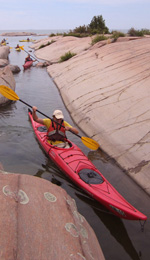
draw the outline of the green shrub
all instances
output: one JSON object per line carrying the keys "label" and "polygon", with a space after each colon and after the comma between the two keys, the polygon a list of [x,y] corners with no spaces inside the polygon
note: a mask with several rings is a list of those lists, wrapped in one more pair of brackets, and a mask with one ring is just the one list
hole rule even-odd
{"label": "green shrub", "polygon": [[43,48],[55,42],[54,40],[51,40],[51,42],[48,41],[48,43],[40,45],[39,49]]}
{"label": "green shrub", "polygon": [[77,54],[73,53],[72,54],[69,50],[69,52],[65,53],[66,54],[60,57],[60,61],[58,62],[63,62],[71,58]]}
{"label": "green shrub", "polygon": [[150,30],[148,29],[144,29],[140,30],[142,31],[144,35],[150,35]]}
{"label": "green shrub", "polygon": [[143,36],[144,36],[144,32],[142,31],[136,30],[133,28],[131,28],[128,32],[129,35],[132,36],[140,36],[138,37]]}
{"label": "green shrub", "polygon": [[121,32],[117,31],[112,31],[112,35],[111,38],[113,38],[113,42],[116,42],[119,37],[125,37],[125,34]]}
{"label": "green shrub", "polygon": [[80,37],[84,37],[97,34],[104,34],[109,33],[109,29],[107,28],[105,24],[105,20],[103,19],[102,15],[98,16],[94,16],[93,19],[92,19],[90,24],[86,26],[87,25],[80,26],[75,28],[73,31],[71,29],[69,33],[65,33],[64,36],[71,36]]}
{"label": "green shrub", "polygon": [[60,36],[64,34],[62,33],[52,33],[48,36],[51,37],[56,36]]}
{"label": "green shrub", "polygon": [[114,38],[125,37],[125,34],[119,31],[112,31],[111,34],[112,32],[112,37],[110,38]]}
{"label": "green shrub", "polygon": [[79,33],[80,34],[85,33],[83,34],[87,33],[87,26],[83,25],[85,26],[80,26],[75,28],[73,32],[75,33]]}
{"label": "green shrub", "polygon": [[57,34],[52,33],[48,36],[51,37],[52,37],[56,35]]}
{"label": "green shrub", "polygon": [[94,16],[89,25],[90,26],[88,26],[92,33],[92,34],[96,34],[94,33],[95,29],[97,34],[97,31],[100,35],[100,33],[104,34],[109,33],[109,29],[108,28],[105,24],[105,20],[103,19],[102,15],[98,15],[100,16]]}
{"label": "green shrub", "polygon": [[106,40],[109,38],[103,35],[98,35],[93,39],[91,44],[93,45],[100,41],[105,40]]}
{"label": "green shrub", "polygon": [[71,31],[68,33],[64,33],[63,35],[64,37],[71,36],[81,38],[90,36],[86,33],[75,33]]}

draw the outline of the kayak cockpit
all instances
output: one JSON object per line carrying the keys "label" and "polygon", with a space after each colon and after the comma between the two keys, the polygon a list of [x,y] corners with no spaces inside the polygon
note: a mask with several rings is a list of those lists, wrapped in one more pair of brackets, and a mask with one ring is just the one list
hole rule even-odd
{"label": "kayak cockpit", "polygon": [[[46,139],[47,144],[53,147],[53,148],[57,148],[61,149],[59,148],[67,149],[72,147],[72,143],[68,140],[67,140],[64,142],[57,143],[56,145],[51,144],[49,140],[48,142],[47,135],[48,134],[45,134],[45,136],[47,140]],[[37,127],[38,132],[44,133],[47,133],[47,129],[46,126],[42,125],[44,126],[41,126]]]}

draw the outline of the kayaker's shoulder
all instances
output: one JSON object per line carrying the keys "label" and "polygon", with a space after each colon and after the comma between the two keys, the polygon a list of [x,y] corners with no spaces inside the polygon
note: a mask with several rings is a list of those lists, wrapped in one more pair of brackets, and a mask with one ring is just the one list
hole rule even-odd
{"label": "kayaker's shoulder", "polygon": [[43,121],[46,122],[51,122],[51,119],[47,118],[44,118]]}
{"label": "kayaker's shoulder", "polygon": [[51,121],[52,120],[48,118],[44,118],[43,121],[44,125],[48,128],[49,128]]}
{"label": "kayaker's shoulder", "polygon": [[68,122],[64,120],[64,125],[67,126],[72,127]]}

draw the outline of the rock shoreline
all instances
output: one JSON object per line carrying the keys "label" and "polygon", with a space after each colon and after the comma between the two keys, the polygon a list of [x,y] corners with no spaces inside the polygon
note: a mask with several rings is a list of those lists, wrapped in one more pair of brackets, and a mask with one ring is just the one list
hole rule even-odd
{"label": "rock shoreline", "polygon": [[[104,151],[118,163],[125,171],[133,179],[150,195],[150,178],[149,174],[150,164],[149,156],[150,152],[150,136],[149,132],[150,124],[150,112],[149,107],[150,91],[149,87],[150,83],[149,63],[150,57],[150,37],[135,38],[127,37],[119,38],[114,44],[112,40],[101,41],[91,47],[91,37],[81,38],[71,37],[55,36],[43,39],[36,42],[31,46],[35,51],[35,55],[39,58],[45,60],[51,65],[47,67],[47,71],[54,81],[59,90],[63,100],[74,121],[88,136],[96,140]],[[0,48],[2,51],[0,61],[8,63],[8,46]],[[60,57],[69,51],[77,54],[67,61],[60,63]],[[40,45],[45,45],[49,42],[52,43],[43,48],[39,49]],[[6,76],[6,71],[8,66],[0,71]],[[0,103],[6,102],[0,94]],[[14,81],[11,89],[15,89]],[[13,78],[8,71],[8,77]],[[3,75],[1,78],[3,85]],[[5,53],[6,58],[2,55]]]}
{"label": "rock shoreline", "polygon": [[9,260],[10,259],[14,259],[14,255],[19,259],[25,260],[30,259],[34,259],[38,260],[45,259],[86,259],[105,260],[103,253],[96,236],[93,230],[86,220],[78,211],[75,201],[67,194],[65,190],[57,186],[46,180],[34,176],[4,172],[0,167],[0,177],[1,181],[0,185],[1,189],[0,204],[0,226],[1,234],[0,238],[1,252],[1,259]]}
{"label": "rock shoreline", "polygon": [[[99,42],[91,47],[91,37],[81,39],[73,37],[67,37],[57,36],[44,39],[30,46],[35,49],[36,58],[45,59],[53,64],[46,68],[48,72],[53,79],[59,90],[66,106],[72,117],[79,127],[90,137],[96,140],[104,151],[118,163],[150,196],[150,175],[149,177],[150,163],[149,157],[150,151],[150,136],[149,132],[150,126],[150,112],[149,108],[150,92],[150,75],[149,71],[150,49],[150,37],[134,38],[133,42],[130,37],[120,38],[115,43],[111,44],[111,41],[107,41]],[[59,64],[60,57],[69,51],[77,54],[69,60]],[[53,39],[53,43],[41,49],[38,49],[40,45],[52,41]]]}
{"label": "rock shoreline", "polygon": [[1,34],[0,35],[1,36],[8,36],[12,37],[19,36],[40,36],[45,35],[45,36],[49,34],[39,34],[27,32],[6,32]]}
{"label": "rock shoreline", "polygon": [[[40,260],[42,256],[45,259],[67,259],[70,257],[75,259],[82,258],[91,259],[91,257],[98,260],[105,260],[101,247],[93,230],[85,219],[77,210],[75,202],[66,192],[65,190],[45,180],[32,176],[20,174],[12,174],[4,171],[2,164],[0,163],[1,192],[0,201],[0,226],[1,234],[0,242],[2,250],[2,258],[7,260],[14,257],[14,253],[20,259],[28,259],[30,258]],[[15,80],[10,68],[11,65],[7,65],[8,63],[9,47],[0,47],[0,64],[6,59],[6,64],[0,70],[0,85],[5,85],[15,90],[16,85]],[[12,101],[9,100],[0,93],[0,106]],[[57,234],[56,229],[59,229],[59,240]],[[39,217],[35,219],[37,212]],[[38,237],[36,231],[38,225]],[[44,242],[41,244],[41,237]],[[20,246],[16,243],[20,241]],[[32,187],[31,183],[35,183]],[[26,232],[22,232],[22,230],[26,230]],[[51,241],[51,245],[50,247],[49,241]],[[8,213],[11,209],[11,214]],[[51,222],[49,220],[51,215]],[[6,228],[7,225],[9,229]],[[38,246],[40,242],[40,247]]]}

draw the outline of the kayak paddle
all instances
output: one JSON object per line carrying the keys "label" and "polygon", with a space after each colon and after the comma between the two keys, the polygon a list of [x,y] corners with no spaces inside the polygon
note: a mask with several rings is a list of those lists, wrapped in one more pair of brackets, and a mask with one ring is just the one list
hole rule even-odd
{"label": "kayak paddle", "polygon": [[[0,93],[7,98],[11,100],[17,101],[18,100],[31,108],[33,107],[27,103],[19,98],[17,94],[10,88],[9,87],[4,85],[0,85]],[[93,150],[97,150],[99,148],[99,144],[94,140],[88,137],[82,137],[79,135],[75,133],[70,130],[69,130],[71,133],[75,135],[81,139],[82,143],[90,149]],[[37,112],[38,112],[44,116],[45,117],[50,119],[59,125],[63,126],[64,128],[64,126],[52,119],[48,116],[41,112],[42,111],[37,110]]]}
{"label": "kayak paddle", "polygon": [[[17,47],[21,49],[21,47],[24,47],[24,45],[22,46]],[[10,47],[10,49],[16,48],[15,49],[17,48],[15,47]]]}
{"label": "kayak paddle", "polygon": [[28,52],[26,50],[25,51],[23,47],[25,46],[20,46],[20,49],[24,51],[35,59],[39,62],[39,60],[38,60]]}

